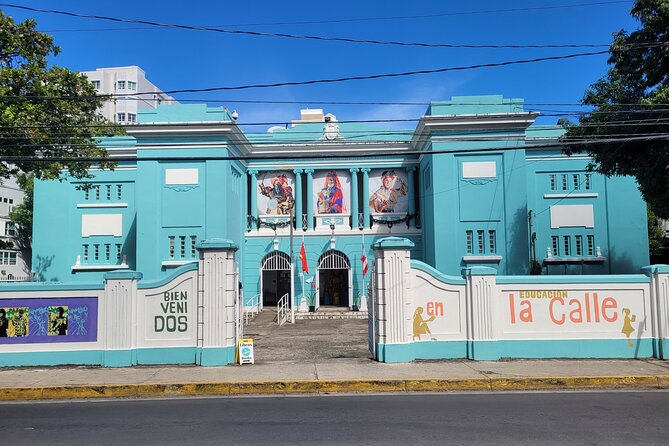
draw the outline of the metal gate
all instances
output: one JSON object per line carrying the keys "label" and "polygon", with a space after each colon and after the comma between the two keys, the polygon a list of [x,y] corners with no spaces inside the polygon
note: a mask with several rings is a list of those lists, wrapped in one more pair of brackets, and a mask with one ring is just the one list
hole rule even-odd
{"label": "metal gate", "polygon": [[[262,261],[260,271],[260,287],[259,306],[259,310],[262,310],[263,306],[263,271],[291,271],[290,262],[290,256],[282,251],[273,251],[265,256]],[[293,294],[293,284],[291,280],[291,297]]]}
{"label": "metal gate", "polygon": [[316,274],[316,297],[315,301],[316,307],[320,307],[320,270],[339,270],[344,269],[348,270],[348,294],[349,308],[351,308],[353,304],[352,285],[352,277],[349,259],[343,252],[333,249],[324,252],[319,258]]}

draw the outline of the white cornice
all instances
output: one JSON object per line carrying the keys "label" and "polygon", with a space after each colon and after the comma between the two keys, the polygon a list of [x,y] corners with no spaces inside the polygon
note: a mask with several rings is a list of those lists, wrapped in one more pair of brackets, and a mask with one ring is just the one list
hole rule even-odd
{"label": "white cornice", "polygon": [[[430,139],[430,134],[435,131],[451,131],[455,132],[467,130],[490,130],[511,131],[515,130],[524,134],[525,129],[531,125],[539,114],[535,112],[524,112],[520,113],[508,113],[473,115],[428,115],[422,116],[417,127],[412,139],[412,146],[421,151]],[[471,135],[452,135],[462,140],[468,137],[479,139],[486,136],[473,134]],[[491,138],[500,140],[503,136]]]}

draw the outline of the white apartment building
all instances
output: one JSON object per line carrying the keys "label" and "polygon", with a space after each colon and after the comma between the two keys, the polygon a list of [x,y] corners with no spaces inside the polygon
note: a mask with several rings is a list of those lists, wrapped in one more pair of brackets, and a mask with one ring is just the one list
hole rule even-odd
{"label": "white apartment building", "polygon": [[14,224],[9,217],[10,212],[18,205],[23,202],[24,193],[18,186],[13,178],[8,179],[4,179],[0,187],[0,240],[8,243],[13,247],[0,248],[0,282],[13,281],[24,281],[31,280],[31,269],[29,264],[30,252],[23,252],[17,244],[16,239],[17,231]]}
{"label": "white apartment building", "polygon": [[114,100],[105,102],[101,111],[103,116],[110,121],[125,125],[131,125],[136,123],[138,110],[150,108],[155,108],[159,105],[169,103],[178,103],[175,99],[164,93],[156,86],[147,79],[143,70],[137,66],[127,66],[125,67],[99,68],[94,71],[86,71],[81,73],[87,76],[96,88],[99,94],[117,95]]}

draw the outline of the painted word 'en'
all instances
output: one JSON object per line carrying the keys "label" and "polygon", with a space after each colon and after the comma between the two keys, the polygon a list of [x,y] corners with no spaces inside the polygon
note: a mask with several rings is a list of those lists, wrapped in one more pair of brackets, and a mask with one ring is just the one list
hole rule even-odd
{"label": "painted word 'en'", "polygon": [[443,302],[433,302],[431,301],[426,303],[426,311],[428,316],[444,316],[444,307]]}

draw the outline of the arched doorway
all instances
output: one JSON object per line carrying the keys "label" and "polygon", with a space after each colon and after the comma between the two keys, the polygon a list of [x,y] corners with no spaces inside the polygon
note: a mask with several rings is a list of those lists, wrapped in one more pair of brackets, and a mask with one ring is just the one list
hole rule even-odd
{"label": "arched doorway", "polygon": [[261,265],[261,299],[263,306],[274,306],[282,296],[288,293],[292,295],[291,290],[291,277],[290,258],[288,254],[280,251],[275,251],[266,255],[263,259]]}
{"label": "arched doorway", "polygon": [[352,283],[350,263],[348,258],[343,252],[336,250],[328,250],[319,257],[317,271],[317,293],[318,297],[317,306],[328,306],[351,307],[352,303]]}

